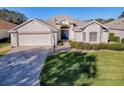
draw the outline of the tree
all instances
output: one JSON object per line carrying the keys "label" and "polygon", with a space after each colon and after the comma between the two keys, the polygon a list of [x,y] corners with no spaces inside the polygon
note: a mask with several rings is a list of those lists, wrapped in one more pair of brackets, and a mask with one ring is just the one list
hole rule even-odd
{"label": "tree", "polygon": [[101,18],[98,18],[94,20],[97,21],[103,24],[106,23],[106,20]]}
{"label": "tree", "polygon": [[124,12],[122,12],[120,16],[117,18],[121,18],[124,17]]}
{"label": "tree", "polygon": [[112,18],[110,18],[106,20],[106,23],[109,22],[116,20]]}
{"label": "tree", "polygon": [[15,11],[11,11],[6,9],[1,9],[0,12],[0,19],[13,23],[18,25],[19,24],[20,24],[27,20],[27,17],[23,14]]}
{"label": "tree", "polygon": [[108,23],[106,22],[110,22],[116,20],[112,18],[106,19],[106,20],[101,18],[98,18],[94,20],[97,21],[103,24]]}
{"label": "tree", "polygon": [[88,21],[93,21],[93,19],[87,19],[89,20],[85,20]]}

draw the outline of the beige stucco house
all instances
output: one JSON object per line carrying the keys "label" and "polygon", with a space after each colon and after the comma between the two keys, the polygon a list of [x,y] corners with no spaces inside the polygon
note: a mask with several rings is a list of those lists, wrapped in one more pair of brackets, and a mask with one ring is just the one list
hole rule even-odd
{"label": "beige stucco house", "polygon": [[109,31],[107,27],[95,21],[81,21],[77,19],[67,16],[58,16],[56,17],[45,21],[37,19],[31,19],[12,29],[9,32],[11,36],[11,45],[14,46],[39,46],[43,45],[52,46],[55,44],[57,45],[57,41],[62,40],[72,40],[81,42],[92,43],[108,43],[108,35]]}

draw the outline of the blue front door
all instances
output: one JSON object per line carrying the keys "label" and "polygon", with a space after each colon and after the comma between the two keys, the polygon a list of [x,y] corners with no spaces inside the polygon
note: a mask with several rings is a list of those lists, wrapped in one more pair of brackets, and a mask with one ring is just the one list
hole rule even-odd
{"label": "blue front door", "polygon": [[69,30],[61,30],[61,39],[68,39],[69,36],[68,31]]}

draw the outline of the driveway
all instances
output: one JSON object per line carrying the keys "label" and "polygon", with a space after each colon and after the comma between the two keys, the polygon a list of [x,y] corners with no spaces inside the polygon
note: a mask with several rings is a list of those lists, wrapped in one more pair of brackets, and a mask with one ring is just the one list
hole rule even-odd
{"label": "driveway", "polygon": [[40,73],[47,56],[47,50],[43,48],[34,48],[22,47],[20,48],[16,48],[11,51],[11,52],[6,55],[1,57],[0,60],[0,85],[11,86],[9,85],[28,86],[33,85],[31,86],[39,85],[39,79]]}

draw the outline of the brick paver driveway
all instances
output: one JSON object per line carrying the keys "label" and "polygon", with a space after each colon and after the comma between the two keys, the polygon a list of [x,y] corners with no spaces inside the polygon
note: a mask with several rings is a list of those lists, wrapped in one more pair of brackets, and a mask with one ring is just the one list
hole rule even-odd
{"label": "brick paver driveway", "polygon": [[33,85],[39,85],[39,76],[43,65],[46,59],[47,55],[47,50],[43,48],[16,48],[6,55],[1,57],[0,60],[0,85],[20,85],[25,86],[30,85],[28,86]]}

